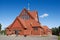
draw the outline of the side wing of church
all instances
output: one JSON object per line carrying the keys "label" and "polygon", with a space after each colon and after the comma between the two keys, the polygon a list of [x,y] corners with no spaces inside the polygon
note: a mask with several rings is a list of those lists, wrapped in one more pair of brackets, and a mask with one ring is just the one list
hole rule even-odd
{"label": "side wing of church", "polygon": [[46,26],[41,26],[41,22],[40,24],[37,11],[31,11],[27,10],[24,8],[20,14],[21,15],[17,16],[13,23],[9,25],[6,29],[6,35],[12,35],[16,34],[21,35],[51,35],[52,33],[50,29]]}

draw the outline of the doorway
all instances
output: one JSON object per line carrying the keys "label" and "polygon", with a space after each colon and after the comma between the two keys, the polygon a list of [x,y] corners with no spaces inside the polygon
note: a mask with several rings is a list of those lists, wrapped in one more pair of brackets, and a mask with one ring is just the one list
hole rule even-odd
{"label": "doorway", "polygon": [[19,35],[20,30],[19,32],[19,30],[14,30],[15,34],[15,35]]}

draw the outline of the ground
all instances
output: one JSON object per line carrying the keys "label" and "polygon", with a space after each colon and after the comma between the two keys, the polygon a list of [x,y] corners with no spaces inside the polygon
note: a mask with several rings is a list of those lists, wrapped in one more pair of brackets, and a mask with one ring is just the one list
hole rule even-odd
{"label": "ground", "polygon": [[26,37],[22,36],[5,36],[7,35],[3,36],[5,35],[0,35],[0,40],[58,40],[58,36],[28,36]]}

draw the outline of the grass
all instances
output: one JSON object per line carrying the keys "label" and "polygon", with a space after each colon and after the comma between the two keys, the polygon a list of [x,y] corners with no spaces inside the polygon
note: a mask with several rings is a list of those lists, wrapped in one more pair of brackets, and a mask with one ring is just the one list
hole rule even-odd
{"label": "grass", "polygon": [[60,36],[58,36],[58,40],[60,40]]}

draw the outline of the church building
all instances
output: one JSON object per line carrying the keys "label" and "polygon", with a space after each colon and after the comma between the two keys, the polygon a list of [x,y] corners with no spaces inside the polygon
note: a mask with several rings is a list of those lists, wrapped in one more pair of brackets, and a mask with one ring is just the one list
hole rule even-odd
{"label": "church building", "polygon": [[20,14],[21,15],[18,15],[14,21],[12,21],[14,22],[10,24],[6,29],[6,35],[17,35],[15,34],[20,35],[42,35],[40,36],[45,35],[52,35],[52,31],[48,28],[48,26],[41,25],[41,23],[39,21],[38,12],[37,11],[33,11],[27,10],[25,7]]}

